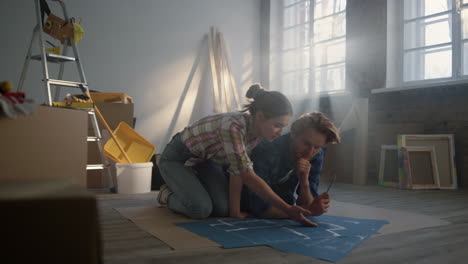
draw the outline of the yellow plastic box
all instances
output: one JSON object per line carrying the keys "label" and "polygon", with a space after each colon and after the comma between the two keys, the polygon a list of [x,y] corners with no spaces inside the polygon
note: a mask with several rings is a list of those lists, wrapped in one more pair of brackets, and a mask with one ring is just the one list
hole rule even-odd
{"label": "yellow plastic box", "polygon": [[[114,130],[114,134],[118,141],[121,145],[133,163],[144,163],[149,162],[155,150],[155,146],[153,145],[142,136],[133,129],[125,122],[120,122],[115,131]],[[129,163],[115,142],[111,137],[104,146],[104,150],[105,154],[113,160],[118,163]]]}
{"label": "yellow plastic box", "polygon": [[127,103],[133,103],[133,98],[125,93],[115,93],[95,92],[90,92],[90,95],[94,103],[101,102],[121,102],[126,104]]}

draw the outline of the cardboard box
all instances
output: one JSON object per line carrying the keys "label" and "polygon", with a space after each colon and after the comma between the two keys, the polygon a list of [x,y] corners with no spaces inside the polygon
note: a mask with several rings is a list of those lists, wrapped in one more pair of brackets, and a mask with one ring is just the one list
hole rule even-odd
{"label": "cardboard box", "polygon": [[[96,105],[111,129],[115,130],[119,123],[123,121],[130,125],[133,129],[134,125],[133,117],[134,107],[132,103],[127,104],[119,103],[96,103]],[[102,176],[105,175],[102,170],[91,170],[87,172],[87,188],[107,188],[112,186],[109,178]],[[97,144],[96,142],[88,142],[88,156],[87,160],[88,164],[100,164],[102,163]],[[89,120],[88,133],[90,136],[94,136],[94,131],[91,123]],[[104,137],[106,133],[102,132],[105,128],[104,124],[98,119],[99,127]]]}
{"label": "cardboard box", "polygon": [[19,180],[38,179],[69,179],[82,186],[86,186],[86,166],[88,118],[88,112],[81,110],[68,109],[43,106],[35,106],[37,112],[31,115],[19,115],[15,120],[0,116],[0,171],[0,180],[11,179]]}
{"label": "cardboard box", "polygon": [[65,180],[18,180],[16,181],[0,181],[0,210],[5,217],[0,217],[0,223],[2,227],[2,248],[0,255],[2,263],[66,263],[75,264],[88,263],[92,264],[102,263],[102,250],[101,237],[98,218],[97,204],[95,196],[87,192],[82,188]]}
{"label": "cardboard box", "polygon": [[[132,127],[134,127],[133,120],[134,104],[130,103],[129,104],[117,103],[97,103],[95,104],[100,111],[109,126],[114,131],[118,125],[122,120]],[[106,128],[99,118],[97,118],[100,129]],[[93,128],[91,122],[89,122],[88,128],[91,133],[93,132]]]}

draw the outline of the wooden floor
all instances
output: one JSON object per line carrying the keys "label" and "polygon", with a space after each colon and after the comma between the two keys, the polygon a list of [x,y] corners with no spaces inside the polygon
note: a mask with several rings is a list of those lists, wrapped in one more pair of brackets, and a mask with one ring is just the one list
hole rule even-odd
{"label": "wooden floor", "polygon": [[[452,224],[437,227],[427,228],[369,238],[349,255],[338,263],[468,263],[468,189],[452,191],[444,190],[421,190],[415,191],[401,190],[376,186],[360,186],[345,184],[336,184],[331,191],[332,199],[383,208],[400,210],[428,215],[447,220]],[[98,198],[105,264],[122,263],[197,263],[201,264],[212,263],[263,263],[267,264],[284,263],[330,263],[323,261],[299,255],[286,253],[267,247],[251,247],[236,249],[223,249],[219,248],[184,251],[174,251],[164,243],[140,229],[113,209],[118,207],[147,206],[156,205],[156,193],[133,195],[99,194]]]}

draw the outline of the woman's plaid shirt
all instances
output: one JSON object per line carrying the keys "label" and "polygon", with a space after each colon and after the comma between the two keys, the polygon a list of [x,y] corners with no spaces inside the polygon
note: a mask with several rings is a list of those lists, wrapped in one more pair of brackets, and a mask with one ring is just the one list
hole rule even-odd
{"label": "woman's plaid shirt", "polygon": [[252,118],[250,114],[246,113],[234,112],[236,113],[224,113],[206,117],[185,128],[181,133],[181,139],[190,151],[196,157],[188,160],[186,165],[191,166],[205,160],[211,160],[217,163],[229,166],[228,171],[231,175],[239,175],[245,172],[249,169],[253,169],[253,164],[248,155],[257,144],[261,141],[261,137],[254,137],[252,133]]}

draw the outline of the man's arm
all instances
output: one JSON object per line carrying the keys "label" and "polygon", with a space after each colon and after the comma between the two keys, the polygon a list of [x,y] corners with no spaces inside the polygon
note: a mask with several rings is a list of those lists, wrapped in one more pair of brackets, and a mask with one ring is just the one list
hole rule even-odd
{"label": "man's arm", "polygon": [[[315,216],[319,216],[328,211],[330,199],[328,193],[324,193],[319,196],[314,198],[313,202],[309,205],[305,205],[301,207],[310,211],[310,215]],[[263,217],[264,218],[276,218],[281,219],[288,218],[288,215],[274,206],[271,206],[266,212]]]}
{"label": "man's arm", "polygon": [[330,197],[328,193],[323,193],[318,195],[319,178],[323,168],[323,161],[324,153],[323,148],[314,158],[311,162],[311,168],[309,174],[309,179],[310,191],[314,197],[313,202],[309,205],[305,207],[311,211],[313,216],[317,216],[327,212],[329,207]]}
{"label": "man's arm", "polygon": [[[301,207],[311,211],[311,215],[320,215],[327,211],[329,204],[329,196],[324,194],[321,195],[314,198],[312,196],[313,192],[313,188],[317,189],[316,185],[310,187],[310,174],[306,174],[308,168],[307,163],[310,165],[309,161],[304,161],[297,171],[300,173],[296,176],[302,175],[302,178],[299,180],[303,189],[300,192],[301,194],[297,203]],[[269,202],[264,199],[258,197],[252,193],[250,198],[250,202],[254,202],[253,208],[259,207],[260,208],[265,208],[265,210],[260,214],[257,213],[256,216],[263,218],[288,218],[287,214],[276,206]],[[285,200],[290,195],[293,200],[293,196],[294,188],[290,188],[292,183],[293,182],[288,182],[280,186],[287,192],[283,193],[281,197]],[[313,169],[309,170],[312,175],[312,171],[316,172],[316,176],[313,177],[318,177],[320,171],[322,167],[321,164],[316,164],[319,166],[318,170]],[[310,202],[304,202],[300,204],[301,198],[308,198]],[[268,205],[268,203],[272,206],[265,207],[264,205]],[[308,194],[308,197],[303,194]],[[261,202],[262,200],[268,202]],[[314,179],[313,183],[314,181],[319,179]]]}
{"label": "man's arm", "polygon": [[324,154],[324,150],[322,148],[319,153],[312,159],[311,164],[311,169],[309,173],[309,180],[310,190],[313,196],[313,197],[317,197],[319,195],[318,193],[318,189],[320,177],[321,174],[323,169]]}
{"label": "man's arm", "polygon": [[[241,178],[243,183],[251,190],[258,194],[261,198],[268,202],[286,214],[290,218],[299,222],[304,225],[311,226],[315,226],[317,225],[303,216],[305,215],[309,215],[312,213],[308,210],[298,206],[290,205],[285,202],[277,195],[273,191],[265,181],[255,174],[253,170],[249,169],[249,170],[241,174]],[[239,196],[240,198],[240,191]]]}
{"label": "man's arm", "polygon": [[299,193],[298,198],[296,202],[298,205],[302,205],[306,206],[312,204],[312,203],[314,199],[311,192],[310,187],[309,178],[309,174],[311,170],[311,165],[309,161],[305,159],[301,158],[296,162],[296,174],[298,178],[299,182]]}
{"label": "man's arm", "polygon": [[318,196],[318,192],[319,178],[323,168],[323,158],[324,154],[323,149],[310,161],[310,169],[308,173],[308,178],[306,181],[303,176],[301,183],[301,178],[298,174],[299,181],[298,196],[297,204],[306,205],[311,204],[314,198]]}

